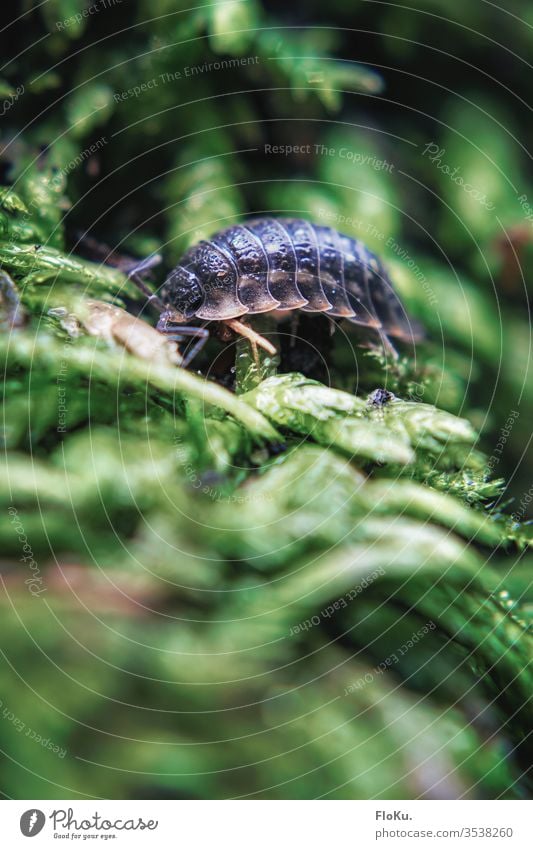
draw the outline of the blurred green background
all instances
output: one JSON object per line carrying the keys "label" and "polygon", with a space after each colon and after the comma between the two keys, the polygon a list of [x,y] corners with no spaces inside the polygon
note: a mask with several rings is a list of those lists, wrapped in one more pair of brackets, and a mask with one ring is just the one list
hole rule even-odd
{"label": "blurred green background", "polygon": [[[453,7],[441,0],[419,0],[410,7],[372,2],[288,4],[225,0],[193,8],[170,0],[95,3],[49,0],[44,4],[21,3],[21,15],[3,32],[0,262],[4,277],[1,349],[5,371],[2,554],[0,791],[13,798],[459,798],[519,798],[529,795],[531,703],[531,429],[533,394],[530,370],[533,189],[528,145],[531,134],[529,56],[533,43],[533,10],[525,0],[498,8],[481,0]],[[152,275],[155,288],[189,245],[250,214],[298,215],[359,237],[386,262],[409,314],[423,323],[428,338],[415,349],[404,347],[397,365],[347,331],[330,339],[317,318],[304,320],[296,352],[285,350],[281,364],[265,363],[261,385],[243,345],[224,350],[214,339],[190,372],[151,363],[85,333],[79,319],[87,296],[112,301],[153,324],[156,318],[113,262],[116,254],[140,257],[161,250],[164,263]],[[367,393],[383,385],[402,399],[381,410],[367,404]],[[8,280],[19,290],[24,312],[14,323]]]}

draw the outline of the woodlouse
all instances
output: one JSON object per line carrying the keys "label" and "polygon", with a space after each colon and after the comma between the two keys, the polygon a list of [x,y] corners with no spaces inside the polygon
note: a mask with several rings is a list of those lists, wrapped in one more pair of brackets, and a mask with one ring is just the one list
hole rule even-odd
{"label": "woodlouse", "polygon": [[[190,248],[162,285],[161,298],[150,296],[162,312],[157,327],[162,332],[179,338],[187,335],[199,337],[183,363],[188,364],[208,337],[206,328],[181,326],[193,320],[225,323],[235,332],[248,338],[254,344],[275,352],[272,345],[240,319],[269,311],[278,317],[295,310],[324,314],[336,320],[341,319],[376,330],[389,351],[395,352],[388,337],[411,343],[421,338],[420,328],[410,321],[379,258],[362,243],[327,226],[317,225],[300,218],[261,217],[231,226]],[[149,266],[150,259],[129,273],[141,284],[137,272]]]}

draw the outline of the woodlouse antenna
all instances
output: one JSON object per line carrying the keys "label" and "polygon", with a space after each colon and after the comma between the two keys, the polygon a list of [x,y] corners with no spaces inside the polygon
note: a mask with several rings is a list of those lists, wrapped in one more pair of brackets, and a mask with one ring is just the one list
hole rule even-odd
{"label": "woodlouse antenna", "polygon": [[142,278],[143,274],[159,264],[163,258],[157,251],[142,260],[136,260],[119,253],[104,243],[87,234],[76,231],[77,240],[89,253],[92,259],[99,258],[103,264],[111,266],[122,271],[147,298],[149,302],[153,304],[159,312],[165,311],[167,307],[158,296],[154,294]]}
{"label": "woodlouse antenna", "polygon": [[148,302],[150,303],[161,313],[165,312],[168,308],[157,294],[156,295],[144,281],[141,276],[147,271],[156,266],[161,262],[162,258],[160,254],[155,253],[135,264],[130,269],[123,269],[126,275],[147,298]]}

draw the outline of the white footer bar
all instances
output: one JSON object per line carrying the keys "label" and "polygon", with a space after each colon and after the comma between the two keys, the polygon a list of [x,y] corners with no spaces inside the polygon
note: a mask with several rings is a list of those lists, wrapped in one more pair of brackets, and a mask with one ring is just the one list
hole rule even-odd
{"label": "white footer bar", "polygon": [[473,849],[480,847],[508,847],[512,849],[529,849],[533,848],[532,802],[524,801],[232,801],[44,801],[0,801],[1,845],[6,847],[30,846],[35,848],[76,844],[80,845],[128,847],[197,847],[201,849],[324,849],[365,849],[369,847],[421,849],[443,847]]}

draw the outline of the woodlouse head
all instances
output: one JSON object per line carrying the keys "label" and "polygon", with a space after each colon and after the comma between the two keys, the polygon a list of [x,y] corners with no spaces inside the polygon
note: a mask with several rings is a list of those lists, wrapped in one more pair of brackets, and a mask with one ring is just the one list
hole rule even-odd
{"label": "woodlouse head", "polygon": [[173,322],[186,322],[193,318],[202,305],[205,295],[197,275],[183,265],[177,265],[169,275],[163,287],[164,297],[169,306],[169,314],[171,311]]}

